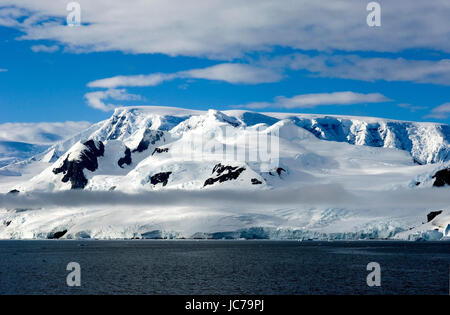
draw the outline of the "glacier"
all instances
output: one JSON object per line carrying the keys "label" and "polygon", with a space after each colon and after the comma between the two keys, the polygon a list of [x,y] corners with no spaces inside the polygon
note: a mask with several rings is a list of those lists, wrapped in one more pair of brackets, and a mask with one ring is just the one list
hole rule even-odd
{"label": "glacier", "polygon": [[[27,159],[0,168],[0,239],[73,238],[113,239],[131,238],[268,239],[330,240],[392,239],[411,240],[445,240],[450,238],[449,186],[434,187],[436,172],[450,168],[450,127],[444,124],[398,121],[378,118],[284,113],[259,113],[243,110],[205,111],[153,106],[117,108],[109,119],[92,125],[78,134],[53,145]],[[264,160],[258,140],[276,134],[276,159]],[[428,223],[426,215],[433,211],[442,211]]]}

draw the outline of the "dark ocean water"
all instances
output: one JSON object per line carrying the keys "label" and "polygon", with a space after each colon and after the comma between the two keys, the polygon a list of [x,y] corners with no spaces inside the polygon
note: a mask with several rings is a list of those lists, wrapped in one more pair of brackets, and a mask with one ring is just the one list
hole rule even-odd
{"label": "dark ocean water", "polygon": [[[136,240],[132,241],[0,241],[0,294],[223,294],[416,294],[449,294],[450,243],[362,242],[306,242],[284,241],[154,241]],[[366,278],[370,271],[365,271],[368,262],[378,262],[381,266],[381,287],[367,287]],[[81,287],[67,287],[66,278],[70,271],[65,271],[68,262],[78,262],[81,267]]]}

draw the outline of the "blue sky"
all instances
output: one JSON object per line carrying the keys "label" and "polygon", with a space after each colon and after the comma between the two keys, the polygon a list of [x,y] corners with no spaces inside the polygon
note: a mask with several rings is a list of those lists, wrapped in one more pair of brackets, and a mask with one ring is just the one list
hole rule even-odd
{"label": "blue sky", "polygon": [[[450,122],[450,27],[448,23],[449,7],[437,0],[431,15],[420,14],[422,7],[411,8],[410,20],[394,16],[389,5],[382,11],[383,23],[378,30],[365,25],[366,9],[357,6],[348,13],[356,22],[330,21],[329,17],[335,9],[324,7],[316,8],[299,0],[298,14],[316,14],[315,20],[292,25],[289,11],[276,7],[281,12],[268,20],[258,20],[258,29],[239,17],[242,11],[245,18],[251,19],[251,9],[264,17],[266,7],[244,8],[236,6],[231,27],[209,18],[203,11],[204,2],[194,1],[185,16],[179,15],[177,21],[136,18],[141,10],[127,12],[127,7],[115,2],[116,9],[124,10],[122,22],[108,18],[109,6],[98,7],[80,0],[83,26],[69,28],[65,21],[67,1],[42,1],[40,7],[31,1],[2,1],[0,5],[0,70],[0,123],[15,122],[98,121],[109,117],[114,106],[139,105],[159,105],[201,109],[215,108],[221,110],[238,108],[251,110],[368,116],[417,121]],[[160,1],[158,9],[162,12],[176,10]],[[224,4],[214,2],[217,7],[215,12],[228,12]],[[409,25],[413,23],[423,23],[420,33]],[[165,36],[151,35],[155,28]],[[353,35],[356,25],[360,33]],[[333,27],[329,31],[319,29]],[[298,31],[298,38],[292,34]],[[335,28],[342,30],[334,33]]]}

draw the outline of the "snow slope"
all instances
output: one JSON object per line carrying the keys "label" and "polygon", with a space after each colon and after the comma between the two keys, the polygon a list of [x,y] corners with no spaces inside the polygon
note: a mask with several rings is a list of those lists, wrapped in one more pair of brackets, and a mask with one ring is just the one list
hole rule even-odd
{"label": "snow slope", "polygon": [[[65,238],[89,237],[94,238],[162,238],[166,237],[227,238],[361,239],[374,238],[425,239],[444,239],[448,236],[449,212],[448,187],[433,188],[433,174],[447,165],[450,159],[450,126],[440,124],[405,122],[374,118],[250,112],[246,111],[199,111],[162,107],[118,108],[110,119],[94,125],[70,139],[53,146],[43,153],[23,163],[18,172],[28,169],[43,170],[28,181],[6,181],[0,184],[4,192],[15,189],[21,192],[17,195],[3,195],[5,205],[0,212],[0,238],[50,238],[57,232]],[[428,212],[443,210],[433,221],[425,222]],[[261,141],[269,138],[270,155]]]}

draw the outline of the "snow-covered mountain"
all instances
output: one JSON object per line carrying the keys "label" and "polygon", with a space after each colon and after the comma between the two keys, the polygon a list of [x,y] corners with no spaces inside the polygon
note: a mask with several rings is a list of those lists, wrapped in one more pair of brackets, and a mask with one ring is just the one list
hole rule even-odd
{"label": "snow-covered mountain", "polygon": [[[3,196],[4,209],[0,211],[0,238],[81,237],[108,238],[156,238],[160,237],[243,238],[355,239],[366,238],[439,239],[449,236],[450,212],[448,194],[450,181],[447,170],[450,160],[450,126],[441,124],[406,122],[375,118],[275,113],[259,113],[237,110],[223,112],[211,110],[207,112],[165,107],[135,107],[117,109],[110,119],[96,124],[69,139],[52,146],[43,152],[24,162],[0,169],[4,173],[0,189],[16,192]],[[5,175],[26,173],[30,179],[9,181]],[[431,219],[426,214],[442,211]]]}

